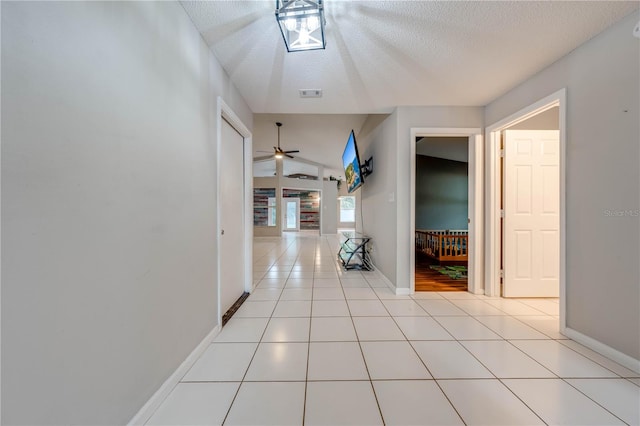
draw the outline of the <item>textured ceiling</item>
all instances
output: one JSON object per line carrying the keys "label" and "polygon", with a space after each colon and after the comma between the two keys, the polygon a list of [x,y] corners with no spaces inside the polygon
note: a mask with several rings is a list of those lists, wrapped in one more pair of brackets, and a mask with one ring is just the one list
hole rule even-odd
{"label": "textured ceiling", "polygon": [[[275,1],[236,1],[182,1],[183,6],[247,102],[254,113],[372,113],[389,112],[398,105],[452,105],[483,106],[555,61],[637,8],[639,2],[589,1],[348,1],[326,0],[327,50],[287,53],[274,16]],[[299,99],[298,89],[324,89],[321,99]]]}

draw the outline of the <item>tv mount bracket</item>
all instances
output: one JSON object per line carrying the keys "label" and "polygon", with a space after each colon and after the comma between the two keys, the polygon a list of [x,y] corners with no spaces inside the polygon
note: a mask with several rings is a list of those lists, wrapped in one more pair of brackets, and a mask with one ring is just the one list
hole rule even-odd
{"label": "tv mount bracket", "polygon": [[373,163],[373,159],[371,156],[370,158],[366,160],[363,164],[360,165],[362,175],[365,177],[371,174],[373,170],[373,166],[372,161]]}

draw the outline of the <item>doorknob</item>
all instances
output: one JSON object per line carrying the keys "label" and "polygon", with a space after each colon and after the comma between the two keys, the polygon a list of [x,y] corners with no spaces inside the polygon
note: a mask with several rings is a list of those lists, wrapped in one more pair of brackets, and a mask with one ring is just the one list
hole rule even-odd
{"label": "doorknob", "polygon": [[221,235],[224,235],[225,232],[223,228],[221,231]]}

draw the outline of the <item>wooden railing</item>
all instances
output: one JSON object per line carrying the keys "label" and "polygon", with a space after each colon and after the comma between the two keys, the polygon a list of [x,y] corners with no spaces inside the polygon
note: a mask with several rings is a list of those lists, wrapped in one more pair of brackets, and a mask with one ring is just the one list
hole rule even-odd
{"label": "wooden railing", "polygon": [[415,236],[416,244],[416,249],[421,251],[430,256],[441,261],[464,261],[468,260],[468,230],[416,230]]}

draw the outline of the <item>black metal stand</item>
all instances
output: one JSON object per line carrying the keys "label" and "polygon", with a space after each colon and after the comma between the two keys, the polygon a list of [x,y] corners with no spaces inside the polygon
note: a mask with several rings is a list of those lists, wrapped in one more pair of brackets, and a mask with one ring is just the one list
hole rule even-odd
{"label": "black metal stand", "polygon": [[367,248],[367,244],[372,238],[356,233],[343,233],[345,240],[341,244],[338,254],[338,258],[341,263],[344,270],[364,270],[369,271],[373,270],[373,265],[371,262]]}

